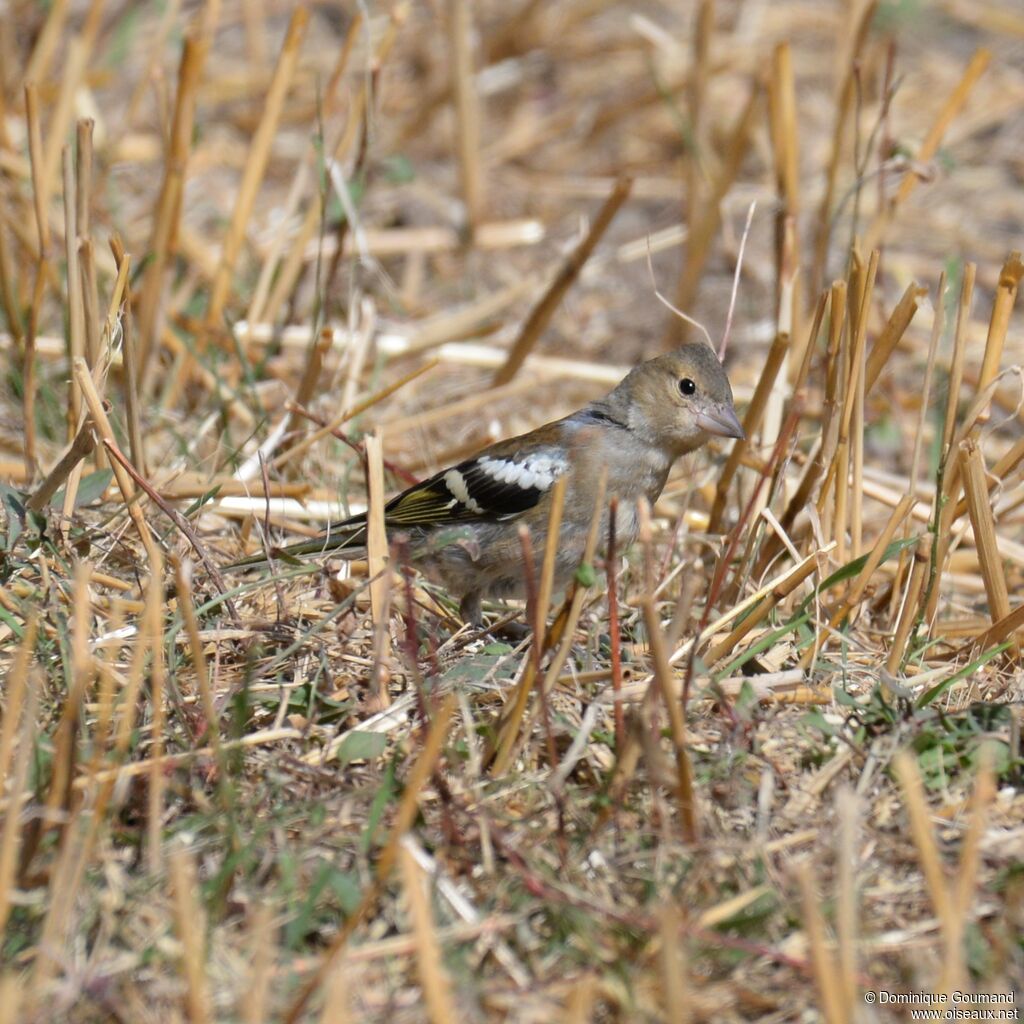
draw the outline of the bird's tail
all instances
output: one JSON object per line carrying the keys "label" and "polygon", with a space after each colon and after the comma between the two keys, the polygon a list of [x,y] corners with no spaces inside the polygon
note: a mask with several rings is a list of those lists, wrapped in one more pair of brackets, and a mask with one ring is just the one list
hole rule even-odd
{"label": "bird's tail", "polygon": [[259,567],[269,564],[272,559],[293,562],[306,557],[327,554],[337,555],[347,559],[359,558],[365,554],[366,536],[366,524],[364,516],[354,518],[328,528],[317,537],[283,547],[272,547],[268,553],[258,553],[221,567],[225,570],[240,570]]}

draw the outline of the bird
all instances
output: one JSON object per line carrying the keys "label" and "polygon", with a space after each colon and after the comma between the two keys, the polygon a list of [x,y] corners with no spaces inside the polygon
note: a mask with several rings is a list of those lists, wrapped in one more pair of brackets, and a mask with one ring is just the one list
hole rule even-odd
{"label": "bird", "polygon": [[[539,560],[545,547],[554,486],[559,477],[567,480],[553,577],[556,590],[562,590],[578,570],[594,514],[600,480],[606,472],[606,496],[616,498],[616,535],[623,548],[634,542],[638,531],[638,499],[656,502],[677,459],[703,446],[713,437],[744,439],[727,373],[712,347],[698,340],[638,364],[607,395],[558,420],[494,444],[404,490],[384,505],[384,523],[389,537],[405,536],[409,561],[458,599],[463,622],[483,627],[483,599],[526,596],[520,527],[528,527]],[[336,555],[351,559],[365,555],[366,513],[361,513],[325,529],[318,538],[271,550],[272,557],[298,558],[315,555]],[[268,563],[262,553],[224,567],[239,570]],[[610,504],[605,500],[600,527],[606,537]]]}

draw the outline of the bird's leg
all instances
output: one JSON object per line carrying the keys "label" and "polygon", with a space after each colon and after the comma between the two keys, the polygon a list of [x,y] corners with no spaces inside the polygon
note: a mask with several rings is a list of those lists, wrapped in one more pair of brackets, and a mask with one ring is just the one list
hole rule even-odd
{"label": "bird's leg", "polygon": [[485,623],[482,608],[482,595],[478,590],[464,595],[460,602],[459,609],[463,621],[477,629],[491,633],[495,636],[518,643],[527,637],[532,633],[532,618],[526,622],[510,621],[502,623],[495,629],[488,630]]}
{"label": "bird's leg", "polygon": [[482,608],[482,594],[478,591],[471,591],[463,596],[460,602],[459,611],[463,621],[479,629],[484,628],[484,622]]}

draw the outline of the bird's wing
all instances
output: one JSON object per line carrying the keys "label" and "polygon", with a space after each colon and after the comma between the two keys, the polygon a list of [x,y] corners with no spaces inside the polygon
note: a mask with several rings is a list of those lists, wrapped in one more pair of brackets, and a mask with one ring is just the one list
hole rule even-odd
{"label": "bird's wing", "polygon": [[[522,446],[516,438],[498,444],[409,488],[389,501],[385,507],[385,526],[400,530],[407,527],[439,527],[475,522],[510,521],[535,507],[569,467],[569,460],[564,450],[556,445]],[[366,543],[366,514],[360,514],[328,528],[318,538],[274,549],[274,557],[294,558],[331,552],[356,556]],[[227,569],[250,568],[266,563],[266,555],[258,554],[228,565]]]}
{"label": "bird's wing", "polygon": [[388,527],[433,526],[472,521],[504,521],[513,519],[537,505],[559,477],[567,471],[569,463],[564,451],[555,447],[522,449],[503,445],[489,449],[410,488],[390,501],[385,508],[385,522]]}

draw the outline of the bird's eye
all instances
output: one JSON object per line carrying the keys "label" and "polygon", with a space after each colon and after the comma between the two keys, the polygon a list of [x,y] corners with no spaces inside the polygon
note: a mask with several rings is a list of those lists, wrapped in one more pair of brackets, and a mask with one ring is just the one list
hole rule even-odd
{"label": "bird's eye", "polygon": [[679,391],[685,396],[692,396],[697,390],[695,382],[689,378],[684,378],[679,381]]}

